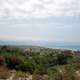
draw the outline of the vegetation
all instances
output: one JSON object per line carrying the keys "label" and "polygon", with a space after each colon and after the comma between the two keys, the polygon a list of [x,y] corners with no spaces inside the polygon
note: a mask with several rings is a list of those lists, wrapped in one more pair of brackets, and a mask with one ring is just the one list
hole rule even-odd
{"label": "vegetation", "polygon": [[[32,75],[33,75],[33,80],[40,80],[38,79],[43,80],[80,80],[78,71],[80,71],[80,57],[78,56],[74,56],[73,54],[69,54],[72,52],[68,51],[67,50],[67,55],[65,51],[64,55],[63,52],[60,50],[45,48],[41,48],[41,47],[37,49],[36,47],[36,49],[30,48],[22,48],[7,46],[1,46],[0,49],[0,66],[3,66],[7,68],[9,70],[7,71],[12,70],[13,70],[13,69],[17,71],[16,76],[16,77],[21,76],[25,76],[26,73],[28,73]],[[0,79],[2,77],[1,73],[0,75]],[[8,75],[5,72],[6,76]],[[46,78],[45,76],[46,74]],[[41,78],[43,79],[40,79]]]}

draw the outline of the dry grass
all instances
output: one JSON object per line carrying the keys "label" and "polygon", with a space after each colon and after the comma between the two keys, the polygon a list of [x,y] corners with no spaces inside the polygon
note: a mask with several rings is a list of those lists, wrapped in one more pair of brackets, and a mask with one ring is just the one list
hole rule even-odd
{"label": "dry grass", "polygon": [[0,79],[6,79],[10,77],[11,75],[10,70],[8,69],[4,66],[0,66]]}
{"label": "dry grass", "polygon": [[17,71],[15,76],[13,80],[18,80],[20,78],[27,78],[31,75],[29,73],[25,73],[20,71]]}

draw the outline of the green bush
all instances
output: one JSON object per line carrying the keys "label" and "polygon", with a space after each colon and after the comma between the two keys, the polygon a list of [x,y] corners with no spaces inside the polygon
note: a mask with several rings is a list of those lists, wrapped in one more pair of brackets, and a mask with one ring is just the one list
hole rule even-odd
{"label": "green bush", "polygon": [[51,67],[53,68],[49,68],[48,71],[49,80],[62,80],[62,76],[58,70],[57,68]]}
{"label": "green bush", "polygon": [[30,72],[32,74],[34,72],[35,68],[34,64],[29,61],[27,61],[23,63],[18,66],[19,69],[25,72]]}

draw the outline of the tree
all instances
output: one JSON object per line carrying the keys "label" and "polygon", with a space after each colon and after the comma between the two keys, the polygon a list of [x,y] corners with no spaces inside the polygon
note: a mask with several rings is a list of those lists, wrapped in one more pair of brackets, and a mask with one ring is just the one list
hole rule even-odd
{"label": "tree", "polygon": [[67,57],[66,56],[62,54],[58,54],[57,57],[57,64],[62,65],[67,64]]}

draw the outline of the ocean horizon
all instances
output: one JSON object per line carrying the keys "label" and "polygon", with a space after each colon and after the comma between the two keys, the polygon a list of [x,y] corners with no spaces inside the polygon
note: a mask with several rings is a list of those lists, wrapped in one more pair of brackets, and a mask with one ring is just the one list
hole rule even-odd
{"label": "ocean horizon", "polygon": [[13,46],[26,46],[24,47],[29,46],[38,46],[42,47],[51,48],[64,49],[71,49],[74,50],[72,49],[76,50],[80,50],[80,43],[76,42],[69,42],[59,41],[55,42],[43,41],[34,41],[28,40],[30,41],[26,40],[28,41],[12,41],[4,40],[0,40],[0,45],[3,46],[1,45],[6,45],[10,46],[8,45]]}
{"label": "ocean horizon", "polygon": [[48,48],[59,49],[65,49],[76,50],[80,50],[80,46],[78,45],[70,46],[72,45],[68,46],[66,45],[62,46],[64,45],[60,46],[56,46],[52,45],[54,46],[47,46]]}

